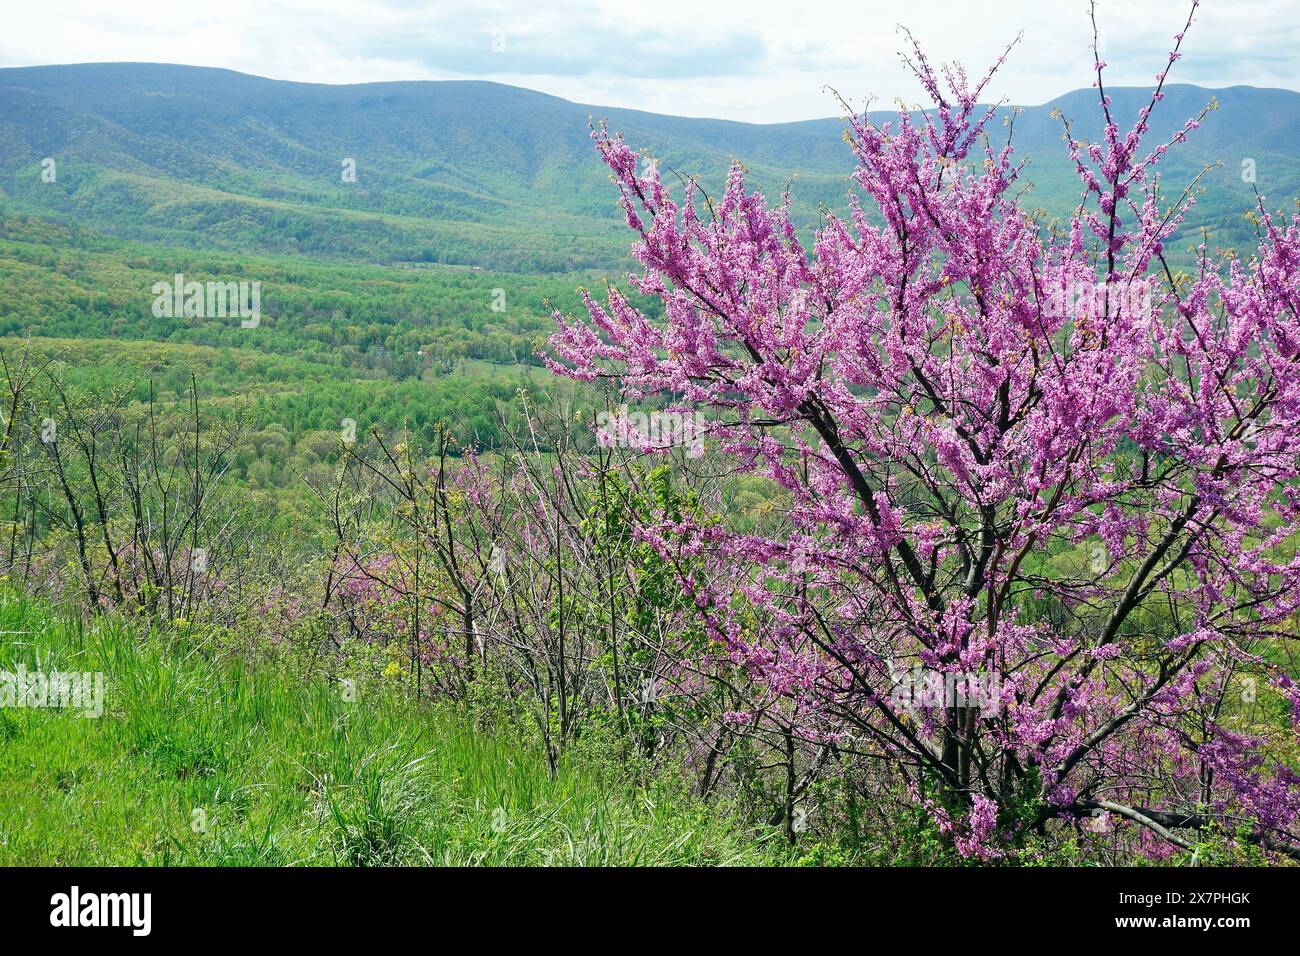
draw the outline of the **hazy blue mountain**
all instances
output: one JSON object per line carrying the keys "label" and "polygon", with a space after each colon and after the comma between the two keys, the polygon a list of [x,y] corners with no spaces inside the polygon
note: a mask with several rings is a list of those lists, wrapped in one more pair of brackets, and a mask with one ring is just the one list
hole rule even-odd
{"label": "hazy blue mountain", "polygon": [[[121,63],[1,69],[0,74],[0,199],[15,208],[132,239],[381,262],[423,260],[535,272],[605,266],[621,260],[628,243],[605,171],[589,141],[589,123],[603,119],[676,171],[697,175],[715,189],[732,157],[745,162],[756,184],[772,195],[789,184],[800,218],[814,223],[819,206],[843,208],[852,162],[839,119],[765,125],[677,117],[583,105],[524,89],[484,82],[402,82],[336,86],[276,81],[223,70],[170,65]],[[1251,187],[1242,181],[1242,160],[1253,159],[1259,188],[1276,207],[1300,194],[1300,93],[1240,87],[1217,91],[1175,84],[1156,113],[1154,136],[1165,136],[1213,98],[1221,105],[1166,167],[1164,189],[1174,198],[1206,163],[1223,163],[1202,181],[1212,188],[1190,226],[1210,225],[1221,244],[1239,243],[1250,236],[1242,212],[1253,202]],[[1068,210],[1079,194],[1052,110],[1058,108],[1091,136],[1101,127],[1093,90],[1080,90],[1024,111],[1015,120],[1015,138],[1035,186],[1030,202],[1058,215]],[[1149,97],[1148,90],[1113,89],[1116,119],[1128,120]],[[41,182],[41,159],[56,159],[57,182]],[[342,162],[356,160],[357,182],[342,181]],[[994,137],[1006,136],[1005,124],[991,125]]]}

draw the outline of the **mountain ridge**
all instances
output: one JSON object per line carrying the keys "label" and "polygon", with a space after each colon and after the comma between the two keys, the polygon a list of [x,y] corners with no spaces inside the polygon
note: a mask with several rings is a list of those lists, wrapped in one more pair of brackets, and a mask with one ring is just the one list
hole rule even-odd
{"label": "mountain ridge", "polygon": [[[411,80],[339,85],[278,80],[221,68],[171,64],[95,63],[0,68],[0,201],[19,211],[62,220],[128,239],[375,262],[422,261],[525,271],[562,271],[623,265],[629,241],[604,170],[589,142],[589,123],[602,119],[671,168],[716,186],[733,158],[745,162],[755,186],[772,195],[789,184],[800,225],[814,225],[822,209],[843,210],[853,161],[842,140],[843,120],[832,117],[768,124],[677,116],[581,103],[507,84],[476,80]],[[1153,121],[1153,137],[1165,138],[1213,98],[1220,106],[1166,164],[1167,194],[1214,162],[1213,192],[1189,219],[1185,233],[1207,225],[1227,244],[1249,238],[1243,213],[1253,202],[1252,184],[1242,181],[1243,161],[1253,161],[1261,191],[1275,204],[1300,193],[1300,92],[1244,86],[1215,89],[1171,83]],[[1085,136],[1100,130],[1095,90],[1080,88],[1036,106],[999,106],[1000,121],[1016,109],[1015,143],[1029,164],[1034,204],[1057,216],[1067,213],[1080,192],[1051,112],[1062,109]],[[1132,87],[1109,90],[1118,117],[1134,116],[1151,91]],[[58,181],[44,184],[39,175],[44,157],[55,157]],[[356,182],[341,179],[342,163],[356,162]],[[873,110],[876,122],[897,113]]]}
{"label": "mountain ridge", "polygon": [[[228,68],[150,61],[85,61],[69,63],[20,66],[0,66],[0,87],[6,74],[52,71],[88,71],[102,68],[110,70],[144,68],[224,75],[264,83],[304,88],[340,90],[390,87],[448,87],[457,85],[493,88],[515,92],[572,106],[598,110],[749,127],[771,128],[792,127],[809,124],[838,123],[842,118],[836,115],[816,116],[803,119],[761,123],[717,117],[659,113],[634,107],[607,106],[568,98],[527,87],[491,80],[445,79],[376,80],[351,83],[330,83],[280,79]],[[1300,99],[1300,90],[1242,84],[1220,87],[1175,82],[1165,84],[1166,94],[1185,89],[1210,94],[1245,92],[1260,94],[1279,94]],[[1080,87],[1039,102],[1000,101],[981,105],[1029,109],[1050,108],[1067,98],[1083,95],[1096,97],[1093,89]],[[1111,94],[1150,93],[1150,88],[1135,86],[1111,87]],[[893,110],[872,110],[873,115],[897,112]]]}

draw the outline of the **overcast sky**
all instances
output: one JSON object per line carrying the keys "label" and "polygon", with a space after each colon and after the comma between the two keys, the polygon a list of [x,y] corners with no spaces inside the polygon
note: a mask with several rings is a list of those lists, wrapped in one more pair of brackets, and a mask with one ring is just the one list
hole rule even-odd
{"label": "overcast sky", "polygon": [[[1019,32],[1024,36],[992,92],[1015,103],[1036,104],[1090,83],[1091,37],[1086,0],[811,0],[805,4],[787,0],[460,0],[456,3],[419,0],[8,0],[0,40],[0,66],[99,61],[153,61],[222,67],[280,79],[334,83],[405,79],[487,79],[540,90],[588,104],[637,108],[664,113],[769,122],[837,115],[840,111],[826,87],[836,88],[856,105],[869,95],[882,105],[919,96],[898,62],[900,22],[917,34],[931,60],[960,59],[971,72],[980,71]],[[1211,86],[1249,85],[1300,88],[1300,0],[1210,0],[1202,4],[1172,80]],[[1112,85],[1149,84],[1188,12],[1185,0],[1098,0],[1104,52]]]}

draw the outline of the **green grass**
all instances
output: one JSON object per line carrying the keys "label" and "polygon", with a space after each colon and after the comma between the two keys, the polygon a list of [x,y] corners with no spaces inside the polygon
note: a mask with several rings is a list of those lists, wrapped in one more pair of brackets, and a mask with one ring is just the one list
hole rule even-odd
{"label": "green grass", "polygon": [[552,779],[542,753],[517,733],[485,731],[457,709],[421,704],[391,689],[357,689],[354,701],[325,681],[303,684],[281,668],[213,654],[191,637],[149,636],[118,619],[102,618],[90,622],[0,591],[0,671],[33,670],[105,673],[105,713],[97,719],[64,710],[0,707],[0,865],[754,865],[787,861],[779,840],[747,831],[718,808],[701,805],[671,782],[641,786],[593,759],[563,761]]}

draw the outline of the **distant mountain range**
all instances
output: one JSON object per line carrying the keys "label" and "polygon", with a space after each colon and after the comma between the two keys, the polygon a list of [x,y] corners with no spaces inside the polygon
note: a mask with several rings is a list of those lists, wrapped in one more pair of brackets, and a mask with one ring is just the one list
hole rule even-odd
{"label": "distant mountain range", "polygon": [[[485,82],[401,82],[335,86],[277,81],[224,70],[173,65],[118,63],[0,69],[0,205],[132,240],[374,262],[424,261],[531,272],[610,267],[624,261],[629,241],[606,173],[589,140],[589,123],[602,119],[677,172],[699,175],[707,187],[717,187],[731,157],[745,162],[754,184],[773,196],[789,183],[800,219],[813,224],[820,206],[843,209],[853,163],[839,118],[767,125],[679,117],[577,104],[538,92]],[[1205,194],[1184,236],[1208,226],[1222,246],[1247,242],[1251,233],[1242,213],[1253,203],[1252,187],[1242,179],[1243,162],[1252,160],[1258,187],[1275,207],[1300,197],[1300,92],[1244,87],[1215,90],[1173,84],[1155,115],[1152,144],[1215,98],[1220,107],[1165,166],[1164,191],[1173,199],[1205,164],[1223,164],[1204,178]],[[1095,90],[1080,90],[1023,111],[1014,121],[1018,154],[1029,158],[1030,202],[1057,216],[1068,211],[1079,193],[1053,112],[1059,109],[1083,135],[1096,136],[1100,127]],[[1149,90],[1112,89],[1116,117],[1128,122],[1149,98]],[[42,181],[44,159],[54,159],[55,182]],[[347,160],[355,162],[355,183],[343,180]],[[996,138],[1006,134],[1001,123],[989,127]]]}

